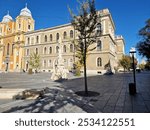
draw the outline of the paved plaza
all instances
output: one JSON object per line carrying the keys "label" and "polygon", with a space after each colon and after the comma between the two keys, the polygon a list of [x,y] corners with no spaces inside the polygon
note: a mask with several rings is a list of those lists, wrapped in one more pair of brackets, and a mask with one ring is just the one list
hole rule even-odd
{"label": "paved plaza", "polygon": [[137,83],[137,94],[133,96],[129,95],[128,85],[133,79],[132,73],[123,73],[112,75],[108,75],[88,76],[88,87],[90,91],[97,92],[100,94],[94,97],[82,97],[75,94],[75,92],[82,91],[84,90],[84,81],[83,77],[75,77],[71,74],[69,75],[69,79],[65,81],[59,82],[54,82],[50,80],[51,73],[42,73],[34,74],[30,75],[26,73],[0,73],[0,86],[3,88],[0,88],[0,95],[4,94],[3,90],[23,90],[30,89],[45,90],[45,95],[41,98],[33,99],[19,100],[15,100],[7,98],[0,98],[0,112],[23,112],[27,113],[38,112],[42,112],[47,113],[45,112],[65,113],[69,112],[70,113],[77,113],[86,112],[91,113],[95,112],[110,113],[143,113],[150,112],[150,72],[136,73]]}

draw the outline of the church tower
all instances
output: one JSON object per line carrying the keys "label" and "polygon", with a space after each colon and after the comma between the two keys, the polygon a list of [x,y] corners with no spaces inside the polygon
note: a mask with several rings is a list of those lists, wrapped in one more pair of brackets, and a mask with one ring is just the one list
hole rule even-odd
{"label": "church tower", "polygon": [[9,13],[3,17],[2,22],[0,22],[0,70],[4,71],[15,72],[13,71],[18,72],[23,69],[23,56],[24,52],[23,47],[25,43],[25,40],[24,35],[26,32],[33,31],[34,29],[34,20],[32,17],[31,11],[27,8],[27,3],[25,7],[20,12],[19,16],[17,16],[16,21],[13,21],[13,20]]}
{"label": "church tower", "polygon": [[17,72],[18,70],[22,70],[23,69],[24,59],[23,60],[24,51],[23,47],[25,43],[24,33],[31,31],[35,30],[34,29],[34,18],[33,20],[31,12],[27,7],[27,3],[25,7],[26,8],[23,8],[20,12],[19,16],[17,16],[15,25],[16,27],[15,45],[14,48],[14,68],[15,66],[14,71],[16,68]]}

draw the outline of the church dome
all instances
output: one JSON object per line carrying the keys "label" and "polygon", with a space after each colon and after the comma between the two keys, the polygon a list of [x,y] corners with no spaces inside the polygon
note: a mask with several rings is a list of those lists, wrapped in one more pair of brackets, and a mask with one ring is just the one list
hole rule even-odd
{"label": "church dome", "polygon": [[12,21],[13,21],[12,17],[9,15],[9,11],[8,14],[3,17],[2,22],[5,23]]}
{"label": "church dome", "polygon": [[25,16],[32,17],[31,11],[27,8],[27,4],[26,3],[26,7],[21,10],[20,15],[21,16]]}

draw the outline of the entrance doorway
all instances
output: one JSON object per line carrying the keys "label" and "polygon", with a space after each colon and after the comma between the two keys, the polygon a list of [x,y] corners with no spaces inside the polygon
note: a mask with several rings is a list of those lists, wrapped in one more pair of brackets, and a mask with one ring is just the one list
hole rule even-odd
{"label": "entrance doorway", "polygon": [[27,62],[26,64],[26,71],[28,71],[28,66],[29,66]]}
{"label": "entrance doorway", "polygon": [[8,71],[9,63],[6,63],[6,66],[5,71],[7,72]]}

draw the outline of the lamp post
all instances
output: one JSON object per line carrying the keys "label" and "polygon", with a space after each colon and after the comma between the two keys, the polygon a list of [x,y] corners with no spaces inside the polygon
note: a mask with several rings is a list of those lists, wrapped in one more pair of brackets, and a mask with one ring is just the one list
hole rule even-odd
{"label": "lamp post", "polygon": [[129,86],[129,91],[131,95],[137,94],[136,93],[136,81],[135,68],[135,59],[134,55],[136,52],[135,48],[131,48],[130,51],[130,52],[132,59],[132,63],[133,73],[133,77],[134,83],[130,83]]}

